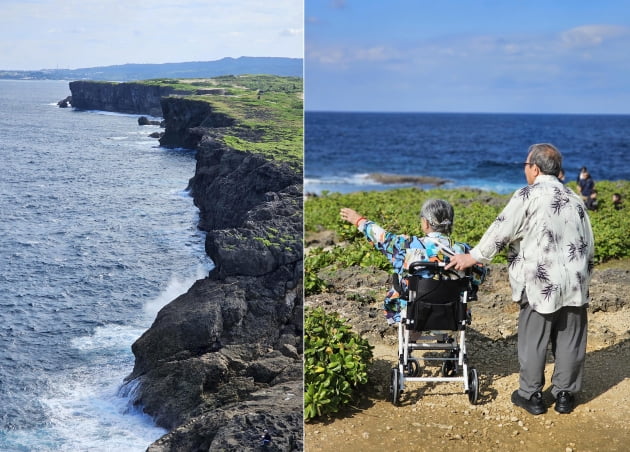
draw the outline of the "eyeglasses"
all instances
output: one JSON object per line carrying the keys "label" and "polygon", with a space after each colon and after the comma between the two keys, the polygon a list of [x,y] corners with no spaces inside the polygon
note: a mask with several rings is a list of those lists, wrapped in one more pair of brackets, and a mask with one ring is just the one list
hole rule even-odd
{"label": "eyeglasses", "polygon": [[525,166],[528,165],[530,166],[535,164],[533,163],[527,162],[523,162],[524,167]]}

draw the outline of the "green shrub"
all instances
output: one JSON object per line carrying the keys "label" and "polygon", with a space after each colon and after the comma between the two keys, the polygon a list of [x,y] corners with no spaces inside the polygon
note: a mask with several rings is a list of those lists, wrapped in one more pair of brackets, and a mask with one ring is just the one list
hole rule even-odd
{"label": "green shrub", "polygon": [[372,348],[367,341],[351,331],[350,327],[345,319],[341,319],[338,314],[328,314],[322,308],[310,309],[306,308],[305,313],[304,363],[304,383],[305,387],[304,404],[304,419],[309,420],[321,416],[337,412],[341,407],[351,402],[359,385],[367,383],[367,365],[372,356]]}
{"label": "green shrub", "polygon": [[[511,194],[504,195],[473,189],[442,189],[424,190],[412,188],[344,194],[325,192],[322,196],[308,198],[304,204],[305,233],[325,229],[334,230],[338,238],[346,243],[342,246],[333,246],[326,250],[311,251],[305,258],[306,296],[325,289],[326,285],[317,275],[325,268],[342,268],[352,266],[373,266],[387,271],[391,266],[380,253],[376,252],[356,227],[340,220],[339,213],[341,207],[353,208],[390,231],[409,234],[422,235],[418,216],[421,205],[429,198],[444,198],[453,205],[455,212],[454,230],[452,236],[454,240],[468,243],[472,246],[477,244],[485,231],[507,203]],[[630,181],[597,181],[596,186],[600,203],[599,210],[589,212],[595,238],[595,263],[630,257],[630,214]],[[615,210],[610,201],[613,193],[620,193],[624,202],[623,210]],[[506,262],[506,255],[504,251],[494,258],[495,263]],[[570,182],[568,186],[575,190],[575,182]]]}

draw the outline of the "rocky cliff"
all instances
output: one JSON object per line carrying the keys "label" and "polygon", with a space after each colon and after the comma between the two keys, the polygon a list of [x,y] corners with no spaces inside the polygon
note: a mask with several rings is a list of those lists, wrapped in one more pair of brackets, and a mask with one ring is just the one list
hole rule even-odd
{"label": "rocky cliff", "polygon": [[[237,150],[227,146],[222,138],[239,122],[228,114],[218,112],[207,102],[176,97],[161,98],[161,111],[167,127],[161,141],[164,146],[197,148],[197,166],[189,187],[200,212],[199,227],[207,232],[205,248],[217,266],[205,279],[197,281],[189,290],[161,310],[150,328],[131,346],[136,359],[134,369],[125,381],[134,402],[170,432],[148,448],[152,451],[215,450],[258,450],[263,428],[272,434],[272,450],[302,450],[302,334],[303,330],[302,255],[302,174],[295,164],[283,163],[254,152]],[[97,108],[139,105],[147,106],[160,94],[154,91],[147,100],[123,100],[110,90],[99,88],[92,92],[78,81],[73,91],[73,107],[80,108],[75,102],[75,92],[81,92],[82,99],[99,99],[103,102]],[[122,96],[138,96],[140,91],[132,90]]]}
{"label": "rocky cliff", "polygon": [[164,97],[174,93],[175,89],[170,86],[150,85],[139,83],[127,83],[80,81],[74,81],[69,83],[71,94],[70,102],[73,108],[84,110],[97,110],[136,114],[144,114],[156,116],[162,116],[160,100]]}

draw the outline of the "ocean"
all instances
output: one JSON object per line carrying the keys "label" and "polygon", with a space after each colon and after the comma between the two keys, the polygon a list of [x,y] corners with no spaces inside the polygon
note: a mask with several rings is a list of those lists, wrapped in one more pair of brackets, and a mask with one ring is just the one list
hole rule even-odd
{"label": "ocean", "polygon": [[129,404],[130,385],[123,385],[124,378],[133,370],[134,359],[130,346],[151,325],[158,310],[207,274],[213,265],[204,252],[204,234],[197,229],[198,212],[185,188],[196,167],[194,150],[160,148],[156,139],[147,137],[157,126],[137,126],[137,116],[58,108],[56,102],[70,94],[67,81],[0,81],[0,152],[3,166],[0,175],[0,374],[0,451],[144,451],[149,444],[166,432]]}
{"label": "ocean", "polygon": [[[554,144],[563,154],[566,181],[576,180],[580,167],[586,166],[595,180],[630,180],[630,115],[494,114],[442,113],[367,113],[305,112],[305,193],[370,191],[408,186],[412,183],[381,183],[375,174],[402,176],[427,176],[444,180],[443,188],[471,187],[509,194],[526,183],[522,163],[526,159],[528,147],[532,144],[546,142]],[[432,188],[425,184],[422,188]]]}

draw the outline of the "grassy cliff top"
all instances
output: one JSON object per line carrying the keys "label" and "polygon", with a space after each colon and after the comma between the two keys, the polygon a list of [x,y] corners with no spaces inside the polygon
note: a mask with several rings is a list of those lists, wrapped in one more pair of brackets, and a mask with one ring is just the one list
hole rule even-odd
{"label": "grassy cliff top", "polygon": [[285,77],[269,75],[229,75],[205,79],[155,79],[138,82],[145,85],[154,85],[173,88],[176,92],[176,96],[194,100],[207,102],[215,112],[224,114],[235,119],[235,126],[218,138],[234,149],[259,153],[280,161],[288,162],[292,167],[301,171],[303,158],[303,79],[298,77]]}

